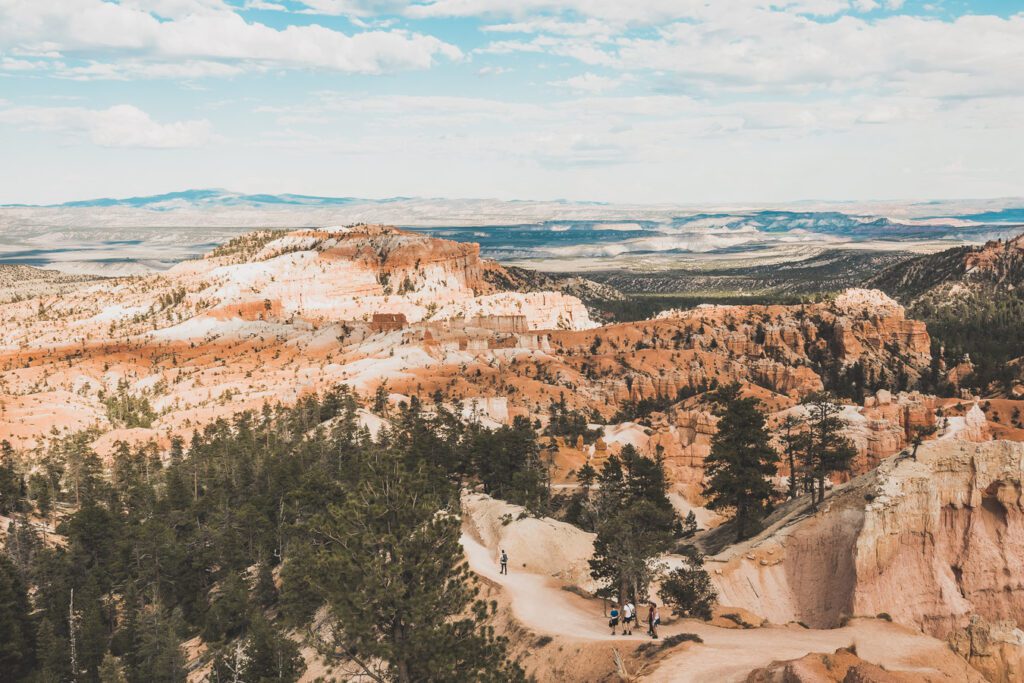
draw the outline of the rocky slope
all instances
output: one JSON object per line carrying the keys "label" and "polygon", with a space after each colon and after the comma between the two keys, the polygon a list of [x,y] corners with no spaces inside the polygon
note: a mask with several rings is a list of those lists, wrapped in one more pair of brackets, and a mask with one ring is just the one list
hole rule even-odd
{"label": "rocky slope", "polygon": [[[441,391],[449,401],[464,400],[463,415],[492,425],[521,415],[544,420],[553,401],[615,421],[595,444],[559,443],[573,459],[559,476],[589,459],[596,463],[628,442],[664,456],[683,505],[695,504],[715,422],[700,394],[716,385],[737,381],[779,420],[811,392],[851,382],[866,396],[843,409],[848,431],[860,450],[859,471],[876,470],[840,486],[817,514],[784,505],[760,537],[710,558],[713,577],[725,604],[744,608],[777,624],[800,621],[817,628],[836,628],[847,617],[889,613],[895,621],[950,641],[979,671],[1014,672],[1017,630],[1024,620],[1024,538],[1021,491],[1024,445],[987,441],[991,435],[1014,436],[1016,402],[949,401],[914,392],[873,389],[913,383],[931,368],[929,331],[894,300],[875,290],[850,290],[821,303],[789,306],[707,306],[665,313],[652,320],[596,327],[581,300],[480,258],[478,247],[383,227],[359,225],[348,228],[252,233],[159,275],[84,282],[0,304],[0,437],[29,450],[52,432],[95,428],[94,449],[109,454],[117,441],[154,442],[158,450],[218,417],[297,398],[344,381],[367,397],[382,388],[392,402]],[[465,531],[485,547],[507,546],[520,570],[524,561],[543,578],[586,587],[592,536],[550,520],[503,520],[520,512],[494,500],[470,498]],[[764,648],[742,672],[812,651],[832,652],[862,630],[808,634],[798,649],[788,646],[798,626],[743,641],[714,629],[716,659],[700,660],[714,671],[739,672],[731,653],[748,641]],[[888,457],[905,447],[914,427],[936,425],[938,439],[921,449],[917,462]],[[881,620],[872,618],[868,632],[891,634]],[[710,550],[717,537],[710,531],[701,539]],[[581,624],[595,617],[580,604]],[[668,681],[676,670],[659,667]]]}
{"label": "rocky slope", "polygon": [[[845,434],[858,451],[852,465],[852,474],[861,474],[876,468],[881,461],[907,448],[917,427],[934,427],[936,438],[978,442],[990,440],[1000,426],[990,421],[977,403],[941,399],[916,392],[904,392],[894,395],[882,389],[877,394],[866,398],[862,405],[844,405],[840,414]],[[593,448],[597,461],[628,442],[649,457],[660,451],[672,479],[691,500],[698,501],[704,474],[704,460],[710,453],[717,420],[710,407],[698,396],[683,402],[668,411],[651,415],[644,424],[628,423],[606,427],[604,438]],[[769,427],[778,430],[785,417],[806,418],[806,407],[752,385],[744,385],[741,395],[757,397],[769,414]],[[790,476],[783,462],[779,469],[780,476]]]}
{"label": "rocky slope", "polygon": [[0,264],[0,304],[38,296],[57,295],[97,282],[99,278],[87,276],[71,275],[59,271],[38,268],[17,264]]}
{"label": "rocky slope", "polygon": [[[985,679],[944,643],[908,627],[877,619],[854,619],[840,628],[817,630],[794,624],[739,625],[724,617],[707,622],[674,619],[663,611],[662,639],[660,648],[640,633],[629,637],[608,635],[602,602],[584,597],[593,587],[585,565],[592,552],[593,535],[554,520],[523,515],[522,509],[479,494],[463,497],[464,546],[471,569],[497,590],[493,597],[509,606],[507,632],[530,653],[525,665],[541,681],[641,680],[704,683],[711,681],[803,681],[817,683],[836,680],[888,683],[892,681],[966,681],[980,683]],[[814,677],[828,656],[809,654],[838,648],[857,651],[857,656],[838,655],[832,666],[844,669],[843,678]],[[851,668],[857,674],[874,675],[881,671],[911,672],[909,678],[844,678]],[[618,677],[613,673],[612,654],[602,643],[615,647],[625,665],[624,670],[638,678]],[[510,555],[509,575],[499,575],[495,560],[502,548]],[[696,643],[671,639],[682,632],[700,637]],[[717,613],[743,613],[734,606],[721,605]],[[664,558],[670,565],[680,559],[670,556]],[[997,650],[994,643],[986,651],[992,654]],[[806,671],[810,677],[791,677]],[[797,662],[771,662],[795,658]]]}
{"label": "rocky slope", "polygon": [[858,364],[878,382],[893,382],[901,373],[911,381],[929,364],[929,336],[923,324],[906,318],[902,307],[880,293],[852,290],[827,303],[790,306],[702,306],[688,311],[669,311],[650,321],[617,324],[584,331],[558,331],[551,334],[549,355],[515,358],[490,374],[491,381],[509,382],[511,376],[527,384],[547,385],[556,398],[563,394],[570,405],[611,415],[620,405],[645,399],[671,402],[718,384],[743,380],[782,397],[800,397],[823,388],[830,375]]}
{"label": "rocky slope", "polygon": [[864,660],[858,655],[855,647],[838,649],[833,654],[812,653],[798,659],[774,662],[768,666],[753,671],[746,677],[746,683],[935,683],[939,681],[960,681],[976,683],[983,683],[987,680],[978,672],[971,669],[962,662],[957,662],[953,653],[945,653],[945,659],[949,664],[942,673],[899,670],[894,671]]}
{"label": "rocky slope", "polygon": [[[383,379],[406,376],[416,368],[465,366],[493,346],[539,349],[547,340],[539,330],[582,329],[594,326],[580,300],[560,292],[507,292],[484,280],[483,271],[501,268],[480,258],[476,245],[455,243],[375,225],[339,229],[252,233],[221,246],[202,260],[183,262],[161,275],[115,279],[0,304],[0,437],[30,447],[55,428],[59,430],[144,428],[124,437],[143,439],[174,432],[188,434],[193,425],[271,401],[284,401],[344,381],[368,392]],[[111,420],[109,404],[116,392],[150,403],[155,416],[145,420]]]}
{"label": "rocky slope", "polygon": [[[105,448],[119,439],[165,441],[213,418],[346,382],[368,394],[384,381],[394,398],[442,393],[469,406],[475,418],[498,424],[519,415],[545,418],[550,403],[564,398],[570,408],[630,419],[644,400],[661,411],[634,426],[609,427],[604,455],[630,441],[646,452],[662,447],[675,480],[697,490],[715,421],[702,404],[682,400],[717,384],[742,381],[774,412],[791,408],[798,399],[857,370],[864,381],[885,386],[912,381],[929,367],[929,332],[878,291],[851,290],[826,302],[794,306],[707,306],[664,313],[655,320],[596,327],[578,297],[540,289],[550,281],[481,259],[477,245],[447,241],[379,226],[356,226],[344,229],[254,232],[229,242],[200,260],[183,262],[161,275],[90,282],[61,296],[41,296],[0,306],[0,428],[16,445],[33,446],[54,426],[71,431],[95,426],[107,434],[96,446]],[[924,420],[933,404],[906,398],[899,408],[877,406],[855,415],[865,468],[904,446],[910,420]],[[117,392],[148,401],[154,417],[143,421],[113,419],[108,405]]]}
{"label": "rocky slope", "polygon": [[169,280],[207,280],[208,286],[199,295],[216,301],[213,312],[237,313],[241,318],[263,303],[271,318],[293,316],[312,322],[369,319],[375,314],[403,315],[408,322],[473,315],[524,315],[529,329],[589,326],[589,318],[577,300],[549,291],[521,293],[494,286],[484,278],[485,271],[502,268],[480,258],[478,245],[435,239],[382,226],[357,226],[343,229],[298,231],[282,235],[268,232],[265,245],[257,234],[252,245],[226,245],[202,261],[182,263],[167,274]]}
{"label": "rocky slope", "polygon": [[[106,433],[96,444],[103,451],[119,439],[165,443],[172,434],[185,435],[210,419],[346,382],[369,395],[384,381],[394,400],[440,391],[452,400],[463,400],[473,418],[497,425],[520,415],[545,418],[551,402],[564,399],[569,408],[618,418],[601,444],[578,453],[570,470],[589,457],[600,458],[630,442],[651,454],[661,447],[675,481],[696,494],[715,421],[696,395],[717,384],[741,381],[774,412],[792,409],[798,399],[857,372],[865,386],[910,383],[928,369],[930,339],[923,324],[908,318],[900,305],[877,291],[851,290],[821,303],[790,306],[702,306],[688,311],[668,311],[653,320],[596,327],[578,297],[541,288],[555,281],[481,259],[478,247],[380,226],[361,225],[340,229],[255,232],[230,241],[199,260],[183,262],[161,275],[89,282],[60,296],[46,295],[0,305],[0,436],[22,446],[34,446],[53,427],[76,430],[94,426]],[[938,403],[925,397],[909,395],[849,411],[850,430],[862,452],[861,471],[904,447],[911,425],[930,421]],[[109,406],[116,396],[147,401],[153,412],[149,419],[119,420]]]}
{"label": "rocky slope", "polygon": [[557,291],[580,299],[587,307],[592,317],[598,319],[604,315],[603,307],[609,302],[624,301],[627,297],[614,287],[583,277],[542,272],[514,266],[498,266],[496,263],[484,270],[484,278],[495,287],[504,290],[525,292],[546,291]]}
{"label": "rocky slope", "polygon": [[958,247],[937,253],[909,259],[885,269],[869,281],[870,285],[887,292],[901,301],[911,303],[925,296],[934,297],[944,294],[964,295],[965,290],[992,285],[1013,289],[1024,281],[1024,234],[1013,239],[990,241],[981,246],[970,246]]}
{"label": "rocky slope", "polygon": [[962,366],[949,376],[955,386],[969,386],[986,395],[1001,396],[1013,393],[1024,394],[1024,374],[1010,361],[1024,355],[1024,234],[1014,239],[991,241],[979,247],[961,247],[907,261],[882,272],[868,283],[887,292],[905,304],[913,316],[926,322],[944,352],[940,361],[945,367]]}
{"label": "rocky slope", "polygon": [[1018,629],[1024,626],[1024,513],[1020,488],[1024,471],[1024,444],[1002,441],[975,444],[954,440],[940,440],[921,447],[916,461],[909,458],[887,459],[874,471],[838,488],[817,513],[791,503],[779,512],[760,536],[713,557],[709,565],[723,602],[744,607],[775,622],[800,621],[814,627],[835,627],[849,616],[888,614],[893,620],[941,638],[951,637],[970,625],[972,616]]}

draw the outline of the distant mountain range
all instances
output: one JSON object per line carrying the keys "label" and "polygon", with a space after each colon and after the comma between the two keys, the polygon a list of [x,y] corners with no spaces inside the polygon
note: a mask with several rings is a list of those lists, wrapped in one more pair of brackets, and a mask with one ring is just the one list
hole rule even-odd
{"label": "distant mountain range", "polygon": [[191,258],[236,235],[254,229],[324,227],[362,223],[394,225],[455,241],[479,243],[482,255],[505,263],[556,272],[615,270],[645,271],[747,268],[762,264],[805,261],[836,249],[888,252],[936,252],[953,245],[975,244],[1024,232],[1024,199],[919,202],[800,202],[783,205],[632,205],[560,200],[544,201],[397,197],[376,199],[289,194],[252,194],[220,189],[192,189],[147,196],[81,200],[46,206],[10,205],[0,208],[0,262],[56,267],[69,272],[123,273],[166,268],[184,258]]}
{"label": "distant mountain range", "polygon": [[[685,214],[689,220],[713,220],[745,215],[756,215],[764,230],[803,228],[812,230],[823,223],[834,225],[838,218],[852,219],[857,226],[876,218],[886,217],[894,221],[909,220],[933,221],[955,219],[980,223],[1024,223],[1024,198],[972,200],[941,200],[922,202],[878,201],[861,202],[805,201],[756,206],[740,204],[702,206],[691,203],[672,205],[631,205],[589,201],[539,200],[450,199],[400,196],[378,199],[310,195],[289,193],[244,193],[220,188],[188,190],[151,195],[120,198],[104,197],[44,205],[20,204],[0,205],[0,208],[133,208],[155,210],[233,208],[345,207],[355,205],[405,204],[417,206],[446,207],[451,210],[501,206],[504,212],[511,213],[557,207],[562,210],[583,211],[591,215],[603,214],[614,215],[623,212],[680,216]],[[878,227],[887,227],[883,218]],[[777,225],[780,218],[785,225]]]}
{"label": "distant mountain range", "polygon": [[123,198],[102,198],[72,201],[38,208],[94,208],[117,207],[142,208],[154,210],[168,210],[184,208],[247,207],[292,206],[305,206],[309,207],[346,205],[359,201],[368,201],[345,197],[326,197],[295,194],[248,194],[219,189],[193,189],[177,192],[173,192],[154,195]]}

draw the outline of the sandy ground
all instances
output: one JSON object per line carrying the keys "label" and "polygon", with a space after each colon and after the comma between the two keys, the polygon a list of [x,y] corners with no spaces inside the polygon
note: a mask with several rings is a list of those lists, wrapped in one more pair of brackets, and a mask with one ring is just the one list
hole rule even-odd
{"label": "sandy ground", "polygon": [[[796,625],[774,626],[748,630],[719,628],[695,620],[681,620],[664,624],[659,631],[662,638],[680,633],[695,633],[705,642],[680,646],[643,680],[701,683],[743,681],[751,670],[768,665],[773,661],[799,658],[811,652],[832,652],[841,647],[855,646],[860,657],[892,670],[915,671],[937,676],[938,680],[967,680],[967,665],[938,640],[882,620],[856,618],[846,627],[830,630],[811,630]],[[461,540],[470,566],[475,573],[501,586],[510,601],[515,618],[532,631],[568,641],[592,641],[651,642],[643,627],[633,636],[611,635],[601,601],[585,598],[566,590],[550,577],[516,570],[516,558],[511,558],[509,575],[500,574],[496,553],[464,533]],[[662,608],[662,619],[667,620],[669,610]],[[646,618],[647,608],[641,608],[641,618]]]}

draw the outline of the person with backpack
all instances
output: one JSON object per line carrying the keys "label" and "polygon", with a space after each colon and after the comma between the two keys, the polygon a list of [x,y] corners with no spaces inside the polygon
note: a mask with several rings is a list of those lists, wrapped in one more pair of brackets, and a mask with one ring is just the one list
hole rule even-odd
{"label": "person with backpack", "polygon": [[649,624],[649,634],[654,639],[658,639],[657,628],[660,623],[660,615],[657,604],[653,601],[650,601],[649,606],[648,622]]}
{"label": "person with backpack", "polygon": [[633,603],[627,599],[623,609],[623,615],[622,619],[623,623],[622,635],[632,635],[632,631],[633,625],[636,621],[636,609]]}
{"label": "person with backpack", "polygon": [[508,556],[503,548],[500,556],[500,574],[508,575]]}
{"label": "person with backpack", "polygon": [[616,635],[616,627],[618,626],[620,613],[618,607],[617,601],[612,597],[612,606],[610,613],[609,625],[611,628],[611,635]]}

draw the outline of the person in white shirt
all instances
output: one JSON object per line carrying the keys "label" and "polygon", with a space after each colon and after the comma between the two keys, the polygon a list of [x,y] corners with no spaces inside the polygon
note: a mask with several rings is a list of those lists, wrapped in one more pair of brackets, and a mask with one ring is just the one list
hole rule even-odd
{"label": "person in white shirt", "polygon": [[623,626],[622,635],[631,635],[633,625],[636,619],[636,610],[634,605],[628,598],[623,608]]}

